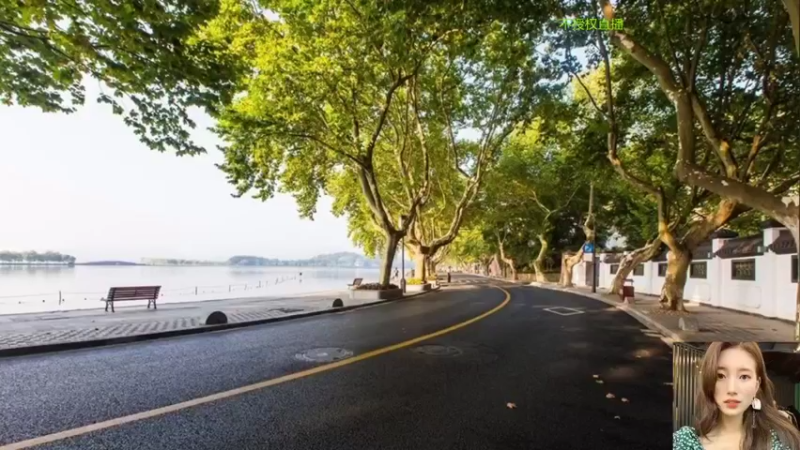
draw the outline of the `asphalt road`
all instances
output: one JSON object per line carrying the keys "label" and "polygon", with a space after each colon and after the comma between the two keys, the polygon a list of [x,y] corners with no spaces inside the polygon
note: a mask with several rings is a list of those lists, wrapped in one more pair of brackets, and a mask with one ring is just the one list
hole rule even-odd
{"label": "asphalt road", "polygon": [[[671,355],[669,347],[625,313],[589,298],[541,288],[502,286],[510,292],[509,304],[479,321],[413,345],[370,357],[368,352],[447,328],[499,307],[507,297],[503,290],[483,285],[462,285],[414,299],[351,311],[236,330],[101,348],[0,360],[0,450],[13,443],[171,405],[323,366],[296,356],[308,350],[329,347],[345,349],[360,361],[236,395],[36,446],[42,449],[403,449],[668,449],[671,441]],[[565,306],[581,312],[558,310],[563,316],[544,309]]]}

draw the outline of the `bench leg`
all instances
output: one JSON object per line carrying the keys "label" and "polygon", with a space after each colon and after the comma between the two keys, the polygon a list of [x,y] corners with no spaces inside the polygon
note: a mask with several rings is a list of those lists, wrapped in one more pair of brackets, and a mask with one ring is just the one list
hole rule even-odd
{"label": "bench leg", "polygon": [[109,311],[108,310],[109,302],[107,299],[105,302],[106,303],[105,308],[105,312]]}
{"label": "bench leg", "polygon": [[158,300],[154,299],[153,300],[153,306],[154,310],[157,310],[157,306],[156,301]]}
{"label": "bench leg", "polygon": [[112,313],[116,312],[115,311],[114,306],[114,302],[112,301],[110,302],[111,304]]}

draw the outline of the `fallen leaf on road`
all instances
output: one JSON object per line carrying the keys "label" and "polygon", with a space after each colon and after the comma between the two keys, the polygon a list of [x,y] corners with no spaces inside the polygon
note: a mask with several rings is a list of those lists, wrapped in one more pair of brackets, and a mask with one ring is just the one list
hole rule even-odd
{"label": "fallen leaf on road", "polygon": [[510,402],[506,404],[507,408],[511,409],[515,409],[517,404],[513,403]]}
{"label": "fallen leaf on road", "polygon": [[615,395],[611,393],[608,393],[606,396],[606,398],[611,399],[615,398]]}
{"label": "fallen leaf on road", "polygon": [[629,403],[629,400],[628,399],[623,397],[622,399],[621,397],[621,401],[624,403]]}
{"label": "fallen leaf on road", "polygon": [[596,383],[600,384],[604,384],[603,380],[596,380]]}
{"label": "fallen leaf on road", "polygon": [[615,416],[614,419],[621,419],[620,416]]}
{"label": "fallen leaf on road", "polygon": [[594,373],[593,378],[597,379],[598,377],[599,379],[599,375],[595,374]]}

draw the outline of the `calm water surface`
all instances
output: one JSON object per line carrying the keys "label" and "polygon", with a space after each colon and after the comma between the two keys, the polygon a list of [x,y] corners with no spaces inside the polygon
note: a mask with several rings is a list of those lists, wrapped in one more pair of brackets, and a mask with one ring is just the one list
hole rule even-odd
{"label": "calm water surface", "polygon": [[[15,267],[0,266],[0,314],[7,314],[105,307],[99,299],[106,296],[109,287],[155,285],[162,286],[162,296],[159,301],[164,303],[265,296],[287,296],[329,291],[342,291],[356,277],[363,277],[365,282],[376,282],[379,276],[379,269],[318,268],[300,267],[200,267],[137,266]],[[62,300],[59,305],[59,290]]]}

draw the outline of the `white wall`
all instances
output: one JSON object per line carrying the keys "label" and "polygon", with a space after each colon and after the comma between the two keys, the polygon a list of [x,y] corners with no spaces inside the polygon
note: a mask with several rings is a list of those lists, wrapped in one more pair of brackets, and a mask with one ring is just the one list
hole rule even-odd
{"label": "white wall", "polygon": [[709,260],[705,261],[701,260],[697,260],[692,263],[706,263],[706,271],[707,275],[706,279],[696,278],[691,278],[687,273],[687,280],[684,291],[684,298],[695,302],[710,303],[712,296],[711,279],[712,275],[708,269],[713,265],[713,260]]}
{"label": "white wall", "polygon": [[[766,249],[777,237],[780,229],[764,229],[764,255],[750,258],[724,258],[714,257],[709,260],[698,260],[693,262],[706,262],[707,279],[690,278],[688,272],[684,295],[685,299],[696,302],[738,310],[761,315],[794,321],[797,284],[791,282],[791,255],[778,255]],[[635,277],[632,273],[628,278],[633,280],[635,292],[652,295],[660,295],[665,278],[658,276],[658,261],[644,262],[644,275]],[[732,262],[744,259],[756,259],[756,281],[735,280],[731,278]],[[610,263],[598,262],[598,269],[600,273],[599,286],[609,288],[615,276],[610,273]],[[591,258],[588,254],[584,261],[575,266],[573,273],[573,283],[578,286],[585,286],[585,266]],[[716,253],[723,245],[726,239],[714,239],[712,243],[712,252]],[[604,260],[605,254],[599,254],[600,261]]]}
{"label": "white wall", "polygon": [[[752,258],[741,258],[723,259],[715,258],[714,262],[720,265],[720,270],[721,278],[719,279],[721,290],[721,296],[719,305],[726,308],[761,314],[769,317],[767,309],[762,303],[762,296],[763,286],[766,282],[736,280],[731,279],[732,265],[734,261],[746,260]],[[764,258],[755,257],[756,261],[756,280],[760,279],[764,280],[762,272],[765,269]]]}
{"label": "white wall", "polygon": [[774,258],[773,275],[774,296],[776,305],[776,316],[782,318],[789,320],[794,320],[796,305],[797,283],[791,283],[791,265],[792,255],[779,255],[768,253]]}

